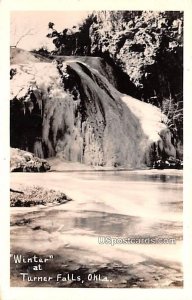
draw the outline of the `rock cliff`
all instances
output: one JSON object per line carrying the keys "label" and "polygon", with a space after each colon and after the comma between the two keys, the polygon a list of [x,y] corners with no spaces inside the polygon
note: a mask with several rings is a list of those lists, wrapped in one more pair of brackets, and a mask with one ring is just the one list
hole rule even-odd
{"label": "rock cliff", "polygon": [[92,55],[104,54],[113,58],[126,72],[129,76],[131,80],[141,91],[141,96],[146,100],[152,97],[162,98],[171,95],[173,96],[182,90],[182,69],[183,29],[183,17],[182,12],[163,12],[137,11],[133,12],[129,11],[102,11],[93,13],[92,19],[92,23],[89,29],[90,39],[90,51]]}

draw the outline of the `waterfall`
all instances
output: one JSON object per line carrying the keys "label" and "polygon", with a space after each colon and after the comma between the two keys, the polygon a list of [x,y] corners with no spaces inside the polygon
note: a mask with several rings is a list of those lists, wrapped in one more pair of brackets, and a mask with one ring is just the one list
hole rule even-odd
{"label": "waterfall", "polygon": [[[17,72],[11,81],[11,94],[17,101],[11,107],[11,124],[12,140],[15,136],[19,137],[15,140],[14,147],[23,148],[23,139],[25,142],[25,148],[34,152],[37,157],[47,157],[58,156],[63,158],[68,161],[84,163],[88,165],[99,166],[131,166],[135,167],[143,164],[146,156],[146,152],[149,152],[153,143],[153,138],[157,136],[156,131],[156,127],[159,121],[159,114],[155,113],[157,109],[145,103],[146,107],[150,108],[150,114],[146,111],[138,100],[131,97],[132,101],[122,101],[123,96],[109,81],[104,71],[100,71],[105,65],[98,66],[101,61],[96,58],[88,58],[84,57],[82,62],[80,58],[76,58],[57,63],[31,63],[29,68],[23,68],[22,65],[16,65]],[[17,86],[23,81],[23,86],[24,84],[22,97],[18,97]],[[24,115],[23,108],[23,103],[27,98],[27,103]],[[97,65],[97,71],[93,66]],[[23,111],[18,114],[18,110]],[[147,134],[152,131],[151,135]]]}

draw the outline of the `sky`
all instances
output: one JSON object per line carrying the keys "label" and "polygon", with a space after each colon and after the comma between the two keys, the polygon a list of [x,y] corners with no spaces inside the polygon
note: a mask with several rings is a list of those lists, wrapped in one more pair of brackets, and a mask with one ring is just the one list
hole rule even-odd
{"label": "sky", "polygon": [[10,40],[11,46],[14,46],[20,38],[20,37],[25,35],[29,30],[31,34],[26,36],[22,38],[18,45],[18,47],[26,50],[30,50],[37,49],[45,45],[49,50],[53,50],[54,46],[50,38],[45,37],[49,31],[48,28],[48,23],[53,21],[56,30],[60,31],[67,27],[67,28],[71,28],[73,26],[78,24],[84,18],[88,15],[89,11],[29,11],[11,11],[10,30]]}

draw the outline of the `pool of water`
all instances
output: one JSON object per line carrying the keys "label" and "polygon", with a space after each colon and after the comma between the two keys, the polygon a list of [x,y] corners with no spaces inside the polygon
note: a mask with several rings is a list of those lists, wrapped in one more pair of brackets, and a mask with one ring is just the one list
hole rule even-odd
{"label": "pool of water", "polygon": [[[62,190],[74,200],[62,205],[33,208],[11,208],[11,252],[29,257],[34,253],[39,256],[53,255],[54,259],[38,274],[51,275],[53,280],[43,282],[24,281],[21,275],[21,270],[29,270],[30,275],[34,273],[29,264],[17,264],[11,259],[11,280],[12,286],[48,286],[71,287],[182,287],[182,173],[166,174],[160,171],[142,172],[106,172],[53,172],[42,174],[27,174],[19,173],[11,175],[11,185],[18,184],[22,187],[22,182]],[[175,244],[118,244],[112,245],[98,243],[99,236],[105,237],[126,238],[142,237],[147,238],[175,238]],[[61,281],[56,279],[58,272],[66,274],[71,273],[83,278],[83,283],[71,280]],[[92,273],[102,276],[107,276],[108,281],[92,280],[85,280]]]}

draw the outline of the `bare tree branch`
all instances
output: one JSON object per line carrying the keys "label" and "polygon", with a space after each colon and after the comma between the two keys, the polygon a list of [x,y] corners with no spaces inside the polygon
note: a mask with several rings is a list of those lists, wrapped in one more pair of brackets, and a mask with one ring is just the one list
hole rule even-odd
{"label": "bare tree branch", "polygon": [[35,34],[34,33],[33,29],[30,29],[22,35],[16,43],[15,46],[16,48],[18,45],[24,37],[31,35]]}

